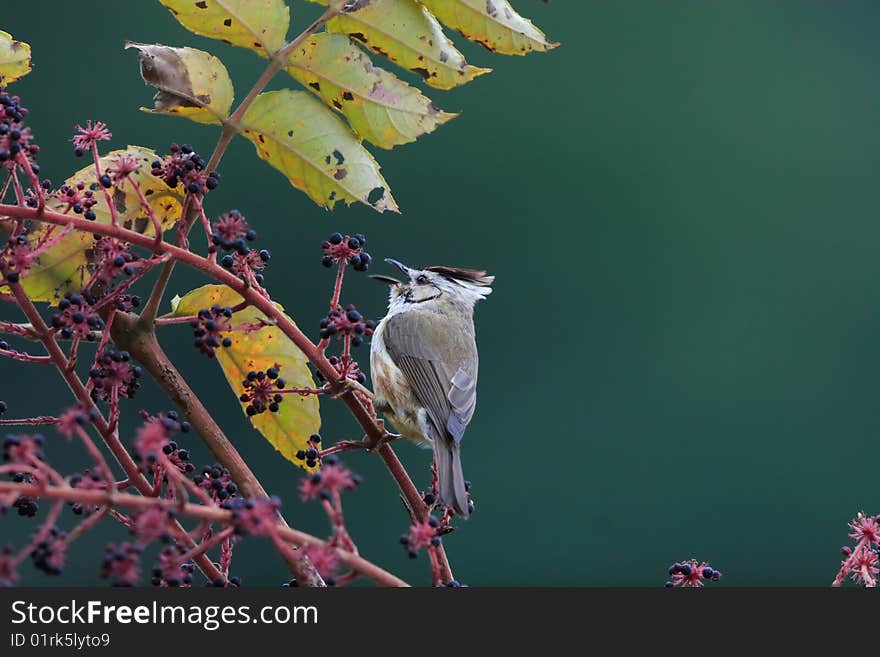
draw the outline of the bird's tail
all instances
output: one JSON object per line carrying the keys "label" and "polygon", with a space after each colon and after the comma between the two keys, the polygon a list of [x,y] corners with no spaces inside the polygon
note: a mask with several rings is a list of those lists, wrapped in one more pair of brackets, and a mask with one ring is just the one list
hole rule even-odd
{"label": "bird's tail", "polygon": [[454,510],[457,514],[464,518],[469,517],[469,508],[468,495],[465,485],[460,454],[460,446],[457,442],[434,439],[434,451],[437,468],[440,501]]}

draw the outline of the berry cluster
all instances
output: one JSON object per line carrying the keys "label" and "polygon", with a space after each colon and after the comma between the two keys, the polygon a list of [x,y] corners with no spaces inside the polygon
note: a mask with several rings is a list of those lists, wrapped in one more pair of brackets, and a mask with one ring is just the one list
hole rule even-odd
{"label": "berry cluster", "polygon": [[97,355],[95,362],[89,373],[93,386],[91,393],[92,399],[109,402],[113,400],[114,391],[119,397],[132,398],[140,387],[139,379],[142,374],[141,367],[132,365],[128,351],[120,351],[108,346]]}
{"label": "berry cluster", "polygon": [[101,577],[105,579],[111,579],[114,586],[128,587],[136,585],[139,578],[140,558],[142,551],[141,547],[124,541],[119,546],[108,544],[102,561],[101,572]]}
{"label": "berry cluster", "polygon": [[[328,499],[344,490],[354,490],[362,481],[360,476],[352,473],[349,469],[340,464],[336,457],[332,455],[323,460],[321,471],[313,473],[302,481],[299,488],[302,500],[307,501],[315,498]],[[314,448],[310,448],[309,452],[312,452]]]}
{"label": "berry cluster", "polygon": [[62,531],[56,526],[52,526],[45,537],[36,544],[30,555],[35,567],[47,575],[60,575],[63,571],[65,563],[66,533]]}
{"label": "berry cluster", "polygon": [[227,252],[235,250],[240,255],[246,255],[250,249],[246,243],[256,241],[257,233],[249,225],[245,217],[237,210],[232,210],[220,216],[213,224],[212,229],[211,240],[213,247],[218,247]]}
{"label": "berry cluster", "polygon": [[319,457],[321,438],[320,434],[312,434],[308,440],[309,447],[305,450],[298,450],[295,456],[299,461],[305,461],[307,466],[310,468],[316,467]]}
{"label": "berry cluster", "polygon": [[367,271],[372,261],[371,255],[363,250],[366,240],[364,234],[358,234],[350,236],[336,232],[321,244],[323,251],[322,264],[326,267],[331,267],[339,262],[344,261],[357,271]]}
{"label": "berry cluster", "polygon": [[[342,377],[345,370],[345,376],[361,384],[366,383],[366,375],[360,369],[358,363],[349,359],[346,360],[347,365],[343,363],[342,359],[336,356],[329,356],[328,361],[340,375]],[[325,383],[326,379],[322,373],[316,370],[314,373],[315,379],[321,383]]]}
{"label": "berry cluster", "polygon": [[187,587],[191,585],[194,565],[191,561],[181,562],[180,558],[187,552],[181,545],[171,545],[166,547],[159,553],[157,563],[153,566],[151,582],[153,586],[174,587]]}
{"label": "berry cluster", "polygon": [[81,295],[71,293],[67,293],[58,304],[58,311],[51,316],[51,326],[58,331],[61,336],[66,339],[74,337],[91,341],[95,340],[96,336],[94,332],[103,330],[105,325],[101,317],[91,309]]}
{"label": "berry cluster", "polygon": [[32,436],[19,435],[7,435],[2,443],[3,455],[3,461],[15,465],[21,465],[32,467],[35,461],[44,461],[45,459],[43,448],[45,441],[44,437],[38,433]]}
{"label": "berry cluster", "polygon": [[[79,181],[76,185],[63,184],[55,193],[56,198],[66,206],[61,211],[66,213],[72,211],[76,214],[82,214],[85,219],[92,220],[96,220],[96,215],[92,207],[97,204],[97,200],[92,189],[86,189],[84,182]],[[45,186],[47,181],[43,181]]]}
{"label": "berry cluster", "polygon": [[215,501],[221,502],[236,495],[238,491],[238,487],[232,480],[228,469],[219,464],[215,464],[210,466],[204,466],[199,473],[193,477],[194,483],[208,492]]}
{"label": "berry cluster", "polygon": [[234,497],[221,502],[221,508],[231,511],[231,522],[237,535],[264,535],[274,526],[281,503],[277,497],[265,498],[244,498]]}
{"label": "berry cluster", "polygon": [[151,172],[154,176],[161,177],[169,187],[175,188],[182,182],[188,193],[197,194],[216,189],[219,183],[219,174],[215,171],[206,171],[207,162],[188,144],[180,146],[173,143],[170,147],[170,154],[161,160],[154,160],[151,165]]}
{"label": "berry cluster", "polygon": [[148,471],[161,460],[182,472],[188,473],[193,471],[194,467],[189,461],[190,456],[188,450],[180,448],[178,444],[170,438],[177,432],[187,433],[191,428],[189,423],[181,420],[175,410],[157,416],[143,415],[145,421],[136,434],[134,442],[134,452],[138,456],[142,470]]}
{"label": "berry cluster", "polygon": [[145,544],[155,540],[159,540],[165,543],[171,543],[172,537],[168,530],[168,526],[175,516],[175,511],[154,506],[142,510],[133,515],[130,531],[133,535],[137,536],[140,543]]}
{"label": "berry cluster", "polygon": [[211,358],[215,356],[216,349],[220,347],[231,347],[232,339],[223,334],[231,331],[232,327],[230,320],[233,314],[232,308],[215,305],[208,309],[200,309],[197,314],[196,319],[192,320],[190,324],[194,333],[194,346],[202,353]]}
{"label": "berry cluster", "polygon": [[375,328],[376,323],[363,317],[354,305],[350,304],[343,310],[331,310],[326,317],[320,321],[320,337],[325,340],[334,336],[345,337],[350,337],[352,347],[357,347],[363,344],[365,337],[371,336]]}
{"label": "berry cluster", "polygon": [[252,416],[264,413],[265,411],[278,412],[280,404],[283,400],[283,395],[276,391],[284,388],[286,384],[284,380],[280,378],[280,366],[276,364],[265,371],[249,371],[242,383],[244,391],[239,398],[241,402],[246,404],[245,411],[248,416]]}
{"label": "berry cluster", "polygon": [[27,239],[24,235],[10,236],[0,254],[0,274],[10,283],[18,283],[27,273],[35,256]]}
{"label": "berry cluster", "polygon": [[220,259],[221,266],[240,277],[247,277],[252,273],[257,284],[262,285],[264,281],[264,275],[255,272],[263,271],[271,258],[270,250],[262,249],[258,251],[251,249],[245,244],[242,249],[237,242],[235,248],[235,253],[228,253]]}
{"label": "berry cluster", "polygon": [[[0,416],[1,416],[7,411],[8,407],[5,401],[0,401]],[[5,346],[0,346],[0,349],[7,349],[9,344],[4,341],[3,344]]]}
{"label": "berry cluster", "polygon": [[[99,470],[87,470],[82,473],[75,473],[70,476],[68,480],[69,485],[73,488],[88,490],[106,490],[107,486],[106,479]],[[71,504],[71,511],[76,515],[92,515],[99,507],[95,505],[86,506],[79,502],[75,502]]]}
{"label": "berry cluster", "polygon": [[438,531],[441,526],[441,522],[435,515],[429,515],[425,521],[414,523],[410,528],[408,532],[402,535],[399,540],[400,544],[405,548],[409,557],[415,559],[418,555],[418,551],[422,548],[433,547],[439,546],[442,541]]}
{"label": "berry cluster", "polygon": [[130,245],[120,241],[105,237],[97,240],[92,248],[94,261],[98,263],[92,279],[108,286],[119,275],[130,276],[134,274],[141,258],[130,250]]}
{"label": "berry cluster", "polygon": [[721,572],[711,567],[705,562],[698,563],[694,558],[683,562],[677,562],[669,567],[668,572],[671,578],[665,585],[668,588],[676,587],[697,588],[704,586],[704,581],[718,581],[721,576]]}
{"label": "berry cluster", "polygon": [[15,556],[11,545],[6,544],[0,550],[0,587],[11,587],[16,585],[19,579],[16,567]]}
{"label": "berry cluster", "polygon": [[[19,516],[26,517],[34,517],[39,510],[39,506],[36,500],[29,496],[22,495],[15,500],[12,505],[16,510]],[[15,473],[11,475],[11,480],[15,483],[33,483],[33,479],[30,475],[22,473]],[[5,511],[5,508],[0,507],[0,511]]]}
{"label": "berry cluster", "polygon": [[36,174],[39,170],[38,165],[32,161],[32,157],[39,152],[39,147],[33,143],[30,128],[24,126],[24,122],[28,114],[27,108],[23,107],[18,96],[10,96],[4,89],[0,89],[0,166],[9,169],[15,168],[16,164],[22,165],[24,160],[29,161],[31,170]]}

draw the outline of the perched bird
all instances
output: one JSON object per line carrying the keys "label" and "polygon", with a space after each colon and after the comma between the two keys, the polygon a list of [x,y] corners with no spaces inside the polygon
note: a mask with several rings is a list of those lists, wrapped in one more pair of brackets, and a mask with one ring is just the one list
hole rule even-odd
{"label": "perched bird", "polygon": [[469,516],[469,502],[461,464],[460,445],[465,430],[475,410],[478,360],[473,317],[474,304],[489,295],[494,278],[484,271],[442,266],[412,269],[395,260],[387,259],[407,276],[405,282],[386,276],[372,276],[391,285],[388,312],[374,330],[371,345],[371,367],[376,409],[387,416],[401,436],[433,448],[437,471],[440,502],[464,517]]}

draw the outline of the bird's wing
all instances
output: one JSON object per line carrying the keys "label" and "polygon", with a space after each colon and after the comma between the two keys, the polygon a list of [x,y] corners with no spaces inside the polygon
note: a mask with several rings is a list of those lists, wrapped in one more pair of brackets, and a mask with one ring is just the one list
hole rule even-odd
{"label": "bird's wing", "polygon": [[432,423],[444,437],[460,442],[475,409],[478,361],[472,324],[468,322],[462,331],[450,331],[447,323],[434,313],[420,312],[409,312],[393,316],[388,320],[383,334],[385,346],[393,361],[403,373],[418,398],[427,410]]}

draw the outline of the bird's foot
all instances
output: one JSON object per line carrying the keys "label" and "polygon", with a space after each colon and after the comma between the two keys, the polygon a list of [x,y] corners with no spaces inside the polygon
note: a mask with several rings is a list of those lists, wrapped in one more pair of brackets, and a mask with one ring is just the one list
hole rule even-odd
{"label": "bird's foot", "polygon": [[363,385],[355,380],[346,377],[338,382],[341,386],[341,389],[330,397],[335,400],[353,392],[357,392],[363,395],[372,402],[375,398],[374,393]]}
{"label": "bird's foot", "polygon": [[370,452],[376,452],[384,445],[400,438],[400,435],[390,432],[385,428],[384,421],[380,418],[375,421],[382,432],[382,436],[378,439],[368,435],[365,436],[362,442],[365,449]]}

